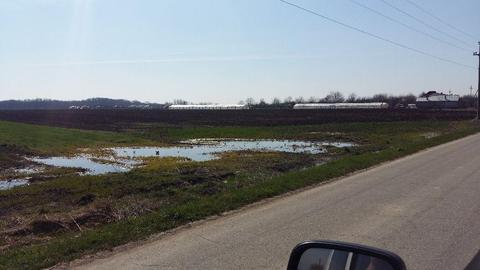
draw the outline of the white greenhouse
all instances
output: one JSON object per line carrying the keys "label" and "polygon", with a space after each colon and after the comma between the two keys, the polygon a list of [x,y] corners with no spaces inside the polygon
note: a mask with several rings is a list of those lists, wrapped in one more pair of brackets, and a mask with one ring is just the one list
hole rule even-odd
{"label": "white greenhouse", "polygon": [[313,103],[295,104],[293,108],[293,109],[297,110],[320,109],[386,109],[389,107],[388,103],[378,102],[374,102],[376,103]]}
{"label": "white greenhouse", "polygon": [[227,104],[210,104],[206,105],[171,105],[167,108],[170,110],[245,110],[250,109],[248,105]]}

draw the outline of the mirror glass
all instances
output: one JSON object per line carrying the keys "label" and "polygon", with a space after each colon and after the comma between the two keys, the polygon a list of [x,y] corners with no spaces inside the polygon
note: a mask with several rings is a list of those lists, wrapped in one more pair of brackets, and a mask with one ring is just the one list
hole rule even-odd
{"label": "mirror glass", "polygon": [[351,252],[331,249],[315,248],[311,248],[306,250],[305,250],[300,259],[297,270],[394,270],[394,268],[386,261],[380,258]]}

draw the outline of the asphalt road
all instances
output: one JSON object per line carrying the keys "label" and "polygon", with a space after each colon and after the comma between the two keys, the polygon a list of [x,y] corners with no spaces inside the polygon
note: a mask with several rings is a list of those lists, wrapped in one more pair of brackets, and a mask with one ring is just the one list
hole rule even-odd
{"label": "asphalt road", "polygon": [[480,249],[480,138],[479,134],[425,151],[328,184],[286,197],[277,199],[243,211],[214,220],[205,222],[152,242],[116,253],[111,256],[81,265],[77,269],[285,269],[291,249],[298,243],[305,240],[320,239],[339,240],[370,245],[390,250],[403,257],[409,269],[464,269]]}

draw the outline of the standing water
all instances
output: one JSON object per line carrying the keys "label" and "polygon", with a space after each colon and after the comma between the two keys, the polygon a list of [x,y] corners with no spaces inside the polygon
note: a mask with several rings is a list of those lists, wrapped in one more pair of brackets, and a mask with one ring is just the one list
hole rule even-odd
{"label": "standing water", "polygon": [[121,172],[125,172],[129,170],[128,164],[118,164],[104,163],[93,161],[92,157],[86,156],[77,156],[72,158],[68,157],[61,157],[39,158],[35,158],[31,159],[32,161],[52,166],[60,167],[77,168],[81,168],[87,170],[85,174],[91,175],[95,175],[109,173]]}
{"label": "standing water", "polygon": [[111,148],[118,157],[128,158],[137,157],[152,157],[156,156],[163,157],[181,157],[190,159],[194,161],[206,161],[218,158],[217,154],[230,151],[268,151],[294,153],[320,154],[326,152],[324,146],[345,147],[352,147],[352,143],[309,142],[301,141],[275,140],[230,140],[208,139],[198,139],[194,140],[182,141],[183,146],[167,147],[141,147]]}
{"label": "standing water", "polygon": [[10,189],[14,187],[19,186],[28,185],[29,182],[28,179],[14,179],[10,180],[0,181],[0,190],[5,190]]}
{"label": "standing water", "polygon": [[81,168],[86,170],[85,174],[94,175],[109,173],[124,172],[128,171],[140,163],[139,158],[152,157],[176,157],[185,158],[195,161],[206,161],[219,158],[217,154],[230,151],[267,151],[295,153],[321,154],[326,152],[325,146],[342,147],[350,147],[355,145],[351,143],[291,141],[285,140],[256,140],[234,139],[196,139],[181,142],[179,146],[165,147],[135,147],[109,148],[114,156],[104,159],[105,163],[93,156],[87,155],[80,155],[73,157],[32,158],[32,161],[52,166],[75,168]]}

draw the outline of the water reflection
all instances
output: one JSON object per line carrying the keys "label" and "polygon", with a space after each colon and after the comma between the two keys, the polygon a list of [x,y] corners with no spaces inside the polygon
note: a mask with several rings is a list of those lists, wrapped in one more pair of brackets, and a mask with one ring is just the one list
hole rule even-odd
{"label": "water reflection", "polygon": [[109,173],[121,172],[125,172],[131,169],[130,164],[133,162],[126,162],[129,164],[119,164],[103,163],[92,160],[92,157],[88,156],[78,156],[74,157],[61,157],[39,158],[34,158],[30,160],[47,165],[58,167],[77,168],[81,168],[87,170],[84,174],[91,175],[95,175]]}
{"label": "water reflection", "polygon": [[350,143],[330,142],[312,142],[298,141],[276,140],[220,140],[206,139],[198,140],[182,141],[185,146],[167,147],[140,147],[112,148],[115,154],[120,157],[130,158],[135,157],[152,157],[156,156],[163,157],[178,157],[187,158],[196,161],[206,161],[218,158],[216,154],[229,151],[242,151],[246,150],[255,151],[269,151],[295,153],[301,153],[318,154],[327,152],[324,146],[345,147],[354,146]]}
{"label": "water reflection", "polygon": [[63,157],[33,158],[32,161],[43,164],[58,167],[81,168],[86,170],[85,174],[94,175],[129,171],[140,163],[139,158],[152,157],[175,157],[186,158],[195,161],[206,161],[218,158],[218,154],[229,151],[242,151],[246,150],[257,151],[270,151],[294,153],[298,153],[321,154],[326,152],[325,146],[342,147],[350,147],[355,145],[351,143],[333,142],[312,142],[298,141],[276,140],[249,140],[233,139],[229,140],[209,139],[197,139],[195,140],[183,141],[179,146],[165,147],[129,147],[113,148],[105,149],[113,152],[113,156],[100,158],[106,162],[103,162],[94,156],[86,155],[80,155],[73,157]]}
{"label": "water reflection", "polygon": [[14,179],[10,180],[0,181],[0,190],[5,190],[10,189],[17,186],[28,185],[29,182],[28,179]]}

